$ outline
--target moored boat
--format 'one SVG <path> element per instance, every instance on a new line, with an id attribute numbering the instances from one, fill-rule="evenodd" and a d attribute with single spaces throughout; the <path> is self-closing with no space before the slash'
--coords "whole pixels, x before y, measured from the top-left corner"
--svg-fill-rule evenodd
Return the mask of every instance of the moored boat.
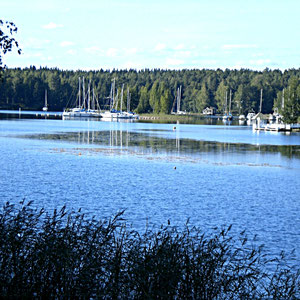
<path id="1" fill-rule="evenodd" d="M 67 108 L 63 111 L 63 115 L 62 113 L 63 118 L 101 118 L 101 114 L 99 106 L 97 101 L 95 101 L 95 97 L 94 88 L 93 91 L 93 97 L 91 100 L 90 91 L 90 84 L 89 82 L 88 89 L 88 94 L 86 98 L 84 82 L 84 76 L 82 82 L 82 87 L 81 84 L 81 80 L 79 76 L 79 87 L 76 102 L 75 107 L 71 108 Z M 83 94 L 81 98 L 81 87 Z"/>
<path id="2" fill-rule="evenodd" d="M 45 90 L 45 102 L 44 106 L 42 110 L 44 111 L 48 111 L 47 95 L 47 90 Z"/>
<path id="3" fill-rule="evenodd" d="M 253 120 L 253 119 L 255 116 L 256 115 L 255 112 L 249 112 L 247 115 L 247 120 L 249 121 Z"/>
<path id="4" fill-rule="evenodd" d="M 111 88 L 109 99 L 110 103 L 109 104 L 110 110 L 105 111 L 100 113 L 102 118 L 105 120 L 109 120 L 130 119 L 135 120 L 139 119 L 139 116 L 133 112 L 130 111 L 130 97 L 129 88 L 127 88 L 127 111 L 122 111 L 123 105 L 123 96 L 124 84 L 123 84 L 121 92 L 120 106 L 120 110 L 116 109 L 118 108 L 118 92 L 115 98 L 115 80 L 114 78 Z"/>

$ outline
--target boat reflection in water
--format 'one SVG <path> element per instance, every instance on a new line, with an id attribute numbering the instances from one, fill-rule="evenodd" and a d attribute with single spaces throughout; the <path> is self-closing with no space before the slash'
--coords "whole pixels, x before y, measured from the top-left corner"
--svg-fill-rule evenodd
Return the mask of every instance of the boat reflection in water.
<path id="1" fill-rule="evenodd" d="M 282 251 L 288 252 L 295 248 L 295 257 L 288 262 L 299 267 L 300 248 L 294 246 L 299 244 L 299 188 L 300 152 L 299 133 L 261 132 L 254 131 L 247 126 L 224 126 L 221 120 L 214 119 L 213 125 L 178 124 L 174 121 L 170 124 L 135 122 L 128 120 L 120 120 L 113 122 L 94 121 L 94 118 L 87 121 L 37 120 L 33 114 L 33 119 L 18 119 L 18 111 L 9 120 L 5 113 L 0 121 L 1 159 L 10 163 L 3 163 L 0 169 L 0 176 L 3 188 L 0 190 L 1 202 L 14 201 L 18 203 L 25 197 L 35 201 L 36 208 L 44 207 L 50 211 L 66 203 L 71 211 L 80 209 L 99 218 L 108 218 L 121 210 L 126 210 L 126 222 L 143 234 L 146 226 L 159 226 L 170 219 L 173 225 L 185 229 L 187 219 L 191 219 L 191 224 L 204 229 L 210 235 L 210 228 L 220 227 L 225 224 L 233 224 L 233 234 L 238 234 L 246 228 L 252 234 L 257 234 L 259 244 L 268 241 L 266 252 L 272 254 Z M 198 119 L 203 124 L 212 120 Z"/>

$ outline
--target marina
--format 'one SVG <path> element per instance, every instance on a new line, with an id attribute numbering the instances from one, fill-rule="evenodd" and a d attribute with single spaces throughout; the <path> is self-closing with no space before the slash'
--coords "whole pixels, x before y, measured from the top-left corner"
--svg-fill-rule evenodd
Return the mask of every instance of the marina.
<path id="1" fill-rule="evenodd" d="M 124 217 L 136 229 L 143 231 L 146 226 L 158 226 L 170 220 L 171 224 L 181 227 L 189 219 L 192 224 L 209 231 L 216 226 L 232 224 L 234 234 L 246 229 L 250 235 L 258 234 L 258 243 L 265 243 L 269 254 L 278 254 L 282 249 L 290 253 L 300 242 L 299 230 L 300 222 L 298 215 L 299 208 L 300 164 L 300 133 L 263 132 L 253 131 L 251 126 L 221 125 L 166 124 L 135 122 L 107 122 L 91 119 L 84 120 L 78 119 L 65 121 L 60 118 L 48 119 L 25 115 L 8 115 L 0 114 L 0 140 L 2 161 L 0 175 L 2 188 L 0 192 L 2 204 L 8 201 L 16 203 L 23 199 L 33 200 L 36 206 L 51 210 L 66 204 L 68 208 L 76 210 L 81 208 L 84 212 L 102 217 L 108 217 L 120 210 L 126 209 Z M 290 263 L 300 263 L 299 247 L 297 247 Z"/>
<path id="2" fill-rule="evenodd" d="M 45 3 L 30 0 L 26 1 L 8 1 L 1 6 L 0 31 L 0 215 L 0 299 L 148 299 L 300 299 L 300 104 L 299 31 L 300 1 L 247 1 L 240 5 L 232 1 L 110 1 L 49 1 Z"/>
<path id="3" fill-rule="evenodd" d="M 119 96 L 118 91 L 117 89 L 117 93 L 115 92 L 116 88 L 115 78 L 112 83 L 111 88 L 110 94 L 108 98 L 109 100 L 109 110 L 105 110 L 104 112 L 101 112 L 101 116 L 104 120 L 109 121 L 128 119 L 135 120 L 139 119 L 139 115 L 135 114 L 134 112 L 130 111 L 130 97 L 129 86 L 127 89 L 127 102 L 126 100 L 127 111 L 123 111 L 123 103 L 124 83 L 122 86 L 120 100 L 119 102 Z"/>
<path id="4" fill-rule="evenodd" d="M 75 103 L 75 106 L 70 108 L 65 109 L 62 114 L 62 117 L 66 119 L 71 118 L 101 118 L 100 107 L 98 101 L 95 96 L 94 89 L 93 90 L 92 99 L 91 96 L 91 82 L 89 82 L 88 87 L 87 94 L 85 91 L 85 87 L 84 78 L 83 76 L 82 81 L 81 83 L 81 79 L 79 76 L 78 83 L 78 92 Z"/>

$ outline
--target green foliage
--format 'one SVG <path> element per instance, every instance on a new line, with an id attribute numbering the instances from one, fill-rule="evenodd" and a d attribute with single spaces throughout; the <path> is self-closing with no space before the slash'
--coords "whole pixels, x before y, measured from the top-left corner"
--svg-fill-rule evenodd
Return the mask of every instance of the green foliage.
<path id="1" fill-rule="evenodd" d="M 23 70 L 19 69 L 8 70 L 2 61 L 3 56 L 15 47 L 20 55 L 22 51 L 13 35 L 17 33 L 17 28 L 14 23 L 0 20 L 0 70 L 3 81 L 0 85 L 0 109 L 16 109 L 20 108 L 34 110 L 38 110 L 42 108 L 44 101 L 44 90 L 48 89 L 48 98 L 49 108 L 54 111 L 61 111 L 75 101 L 74 96 L 77 81 L 79 76 L 84 76 L 88 80 L 93 81 L 100 105 L 103 109 L 107 109 L 107 98 L 109 94 L 112 79 L 117 78 L 120 85 L 125 84 L 130 87 L 131 99 L 131 110 L 140 113 L 170 113 L 173 99 L 175 98 L 177 86 L 183 85 L 183 92 L 181 106 L 183 110 L 192 113 L 201 112 L 207 106 L 217 107 L 220 113 L 224 110 L 226 90 L 232 90 L 234 99 L 231 110 L 237 113 L 246 113 L 253 110 L 258 111 L 259 103 L 259 90 L 264 89 L 263 113 L 271 113 L 276 106 L 282 113 L 286 122 L 291 123 L 296 122 L 300 115 L 299 102 L 299 70 L 291 69 L 283 73 L 279 70 L 272 71 L 267 68 L 261 72 L 244 69 L 239 71 L 235 70 L 186 70 L 176 71 L 155 69 L 151 70 L 147 69 L 139 71 L 133 70 L 105 70 L 84 72 L 62 71 L 55 69 L 40 68 L 38 71 L 35 66 Z M 280 105 L 281 91 L 286 88 L 286 99 L 284 109 Z"/>
<path id="2" fill-rule="evenodd" d="M 235 238 L 230 233 L 231 227 L 217 229 L 209 236 L 197 229 L 188 225 L 181 231 L 169 225 L 160 227 L 157 231 L 148 229 L 142 234 L 127 227 L 122 212 L 107 220 L 101 221 L 78 212 L 68 212 L 64 207 L 51 213 L 35 209 L 31 203 L 22 202 L 19 207 L 6 202 L 0 214 L 0 297 L 13 299 L 20 298 L 52 299 L 56 298 L 77 299 L 193 299 L 295 299 L 299 297 L 299 271 L 292 269 L 286 262 L 283 254 L 277 259 L 268 259 L 260 246 L 255 248 L 255 241 L 249 241 L 245 231 Z"/>
<path id="3" fill-rule="evenodd" d="M 234 106 L 234 110 L 240 114 L 241 113 L 247 114 L 249 112 L 254 111 L 258 112 L 259 102 L 256 100 L 260 99 L 259 97 L 259 93 L 257 89 L 251 86 L 247 85 L 246 86 L 242 84 L 238 86 L 238 90 L 234 94 L 233 102 Z"/>
<path id="4" fill-rule="evenodd" d="M 289 84 L 284 94 L 284 105 L 281 109 L 283 117 L 284 122 L 289 123 L 296 123 L 298 118 L 300 115 L 300 82 L 299 78 L 293 77 L 289 80 Z"/>
<path id="5" fill-rule="evenodd" d="M 209 99 L 209 94 L 205 83 L 203 83 L 200 91 L 198 93 L 197 91 L 196 100 L 196 106 L 197 112 L 202 113 L 203 109 L 209 106 L 210 106 Z"/>
<path id="6" fill-rule="evenodd" d="M 0 72 L 7 67 L 6 66 L 5 64 L 3 67 L 2 57 L 8 52 L 12 51 L 13 48 L 16 47 L 19 54 L 21 54 L 21 50 L 19 47 L 18 43 L 13 36 L 13 34 L 17 33 L 17 29 L 16 25 L 12 22 L 11 22 L 0 20 Z"/>
<path id="7" fill-rule="evenodd" d="M 149 99 L 149 95 L 147 87 L 141 87 L 140 92 L 139 103 L 137 109 L 136 108 L 137 113 L 148 112 L 150 108 Z"/>
<path id="8" fill-rule="evenodd" d="M 224 112 L 225 110 L 225 96 L 228 89 L 225 85 L 224 81 L 222 80 L 218 87 L 216 91 L 216 97 L 215 95 L 216 105 L 217 107 L 219 112 Z"/>
<path id="9" fill-rule="evenodd" d="M 157 113 L 159 112 L 159 104 L 160 98 L 158 88 L 159 90 L 159 82 L 157 79 L 153 84 L 151 89 L 150 92 L 150 97 L 149 102 L 152 109 L 152 112 Z"/>
<path id="10" fill-rule="evenodd" d="M 160 99 L 159 104 L 160 102 L 160 112 L 164 114 L 166 114 L 170 113 L 171 109 L 172 101 L 170 90 L 166 88 L 165 84 L 166 83 L 162 82 L 159 89 Z"/>
<path id="11" fill-rule="evenodd" d="M 201 113 L 206 106 L 216 107 L 220 114 L 224 110 L 226 90 L 229 100 L 229 91 L 232 91 L 231 112 L 245 114 L 251 111 L 258 111 L 260 100 L 260 90 L 263 89 L 263 98 L 262 113 L 272 113 L 277 100 L 276 95 L 284 89 L 288 94 L 287 90 L 292 77 L 300 78 L 300 70 L 291 69 L 284 72 L 277 70 L 271 71 L 267 69 L 261 72 L 243 69 L 237 70 L 175 70 L 146 69 L 138 71 L 134 70 L 78 71 L 62 71 L 57 69 L 39 68 L 32 67 L 23 69 L 6 69 L 3 73 L 3 79 L 0 85 L 0 109 L 16 109 L 20 107 L 24 109 L 39 110 L 43 107 L 45 90 L 48 89 L 48 99 L 49 109 L 55 111 L 61 111 L 66 107 L 72 106 L 75 100 L 78 87 L 78 77 L 85 77 L 86 81 L 91 80 L 102 109 L 107 109 L 108 101 L 112 80 L 116 78 L 116 87 L 120 90 L 123 85 L 130 88 L 131 100 L 131 110 L 140 113 L 170 113 L 178 87 L 182 85 L 181 109 L 191 113 Z M 292 118 L 295 119 L 299 111 L 296 104 L 286 105 L 286 120 L 288 120 L 288 114 L 293 114 Z M 299 79 L 296 85 L 290 88 L 298 95 Z M 293 100 L 293 104 L 298 101 L 298 96 Z M 293 95 L 291 91 L 290 100 Z"/>

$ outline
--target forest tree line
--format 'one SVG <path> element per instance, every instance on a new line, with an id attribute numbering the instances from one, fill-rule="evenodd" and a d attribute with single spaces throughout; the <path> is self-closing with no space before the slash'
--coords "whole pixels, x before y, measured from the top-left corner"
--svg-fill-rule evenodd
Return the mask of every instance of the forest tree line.
<path id="1" fill-rule="evenodd" d="M 251 111 L 259 112 L 260 98 L 261 89 L 263 94 L 262 113 L 272 113 L 276 107 L 281 112 L 296 120 L 299 115 L 300 107 L 300 69 L 291 69 L 283 71 L 266 69 L 262 71 L 255 71 L 247 69 L 236 70 L 222 69 L 212 70 L 207 69 L 181 70 L 165 70 L 161 69 L 125 70 L 72 71 L 44 68 L 37 68 L 33 66 L 29 68 L 10 68 L 3 71 L 1 75 L 0 88 L 0 109 L 14 109 L 39 110 L 43 107 L 45 90 L 47 89 L 49 110 L 54 111 L 61 111 L 65 108 L 74 105 L 78 89 L 78 77 L 85 78 L 86 90 L 89 82 L 94 90 L 100 105 L 101 109 L 107 109 L 113 79 L 120 94 L 123 83 L 125 92 L 129 87 L 131 110 L 140 113 L 162 113 L 167 114 L 171 112 L 178 89 L 182 85 L 181 110 L 191 113 L 201 113 L 205 107 L 215 107 L 218 113 L 223 113 L 229 104 L 229 95 L 232 94 L 231 105 L 231 113 L 236 114 L 246 114 Z M 123 107 L 126 107 L 126 93 L 124 92 Z"/>

